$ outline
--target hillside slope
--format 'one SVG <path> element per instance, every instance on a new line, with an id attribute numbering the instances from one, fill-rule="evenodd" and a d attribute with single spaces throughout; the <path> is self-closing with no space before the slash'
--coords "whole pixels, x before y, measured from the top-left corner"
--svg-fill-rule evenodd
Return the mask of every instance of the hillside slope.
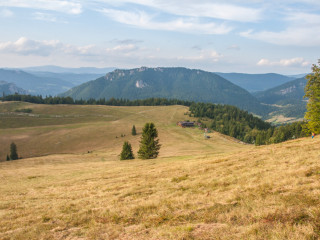
<path id="1" fill-rule="evenodd" d="M 153 97 L 158 98 L 174 98 L 184 100 L 218 103 L 233 105 L 257 114 L 264 114 L 268 108 L 262 105 L 251 95 L 245 90 L 235 85 L 215 74 L 198 70 L 193 70 L 182 68 L 151 68 L 141 67 L 143 68 L 128 70 L 116 70 L 99 79 L 85 83 L 68 91 L 60 96 L 69 96 L 75 99 L 104 98 L 108 99 L 112 98 L 139 99 L 149 98 Z"/>
<path id="2" fill-rule="evenodd" d="M 288 239 L 295 240 L 320 239 L 320 166 L 319 161 L 320 137 L 316 135 L 315 139 L 301 139 L 280 144 L 240 150 L 236 153 L 215 154 L 214 149 L 191 156 L 185 156 L 174 148 L 170 156 L 164 156 L 154 160 L 119 161 L 112 151 L 105 150 L 81 155 L 57 155 L 0 163 L 0 174 L 2 183 L 0 187 L 0 239 L 129 239 L 136 240 L 159 239 L 167 240 L 198 239 Z M 188 140 L 181 139 L 182 143 L 188 146 Z"/>

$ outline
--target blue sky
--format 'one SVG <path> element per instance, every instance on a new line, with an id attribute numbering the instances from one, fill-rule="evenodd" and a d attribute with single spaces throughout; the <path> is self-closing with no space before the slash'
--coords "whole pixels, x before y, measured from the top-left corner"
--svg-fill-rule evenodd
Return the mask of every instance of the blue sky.
<path id="1" fill-rule="evenodd" d="M 309 72 L 312 64 L 317 63 L 320 51 L 320 0 L 232 0 L 228 1 L 190 0 L 84 0 L 0 0 L 0 67 L 24 67 L 44 65 L 56 65 L 66 67 L 101 67 L 134 68 L 142 66 L 153 67 L 184 67 L 200 69 L 209 71 L 259 73 L 273 72 L 285 74 L 295 74 Z"/>

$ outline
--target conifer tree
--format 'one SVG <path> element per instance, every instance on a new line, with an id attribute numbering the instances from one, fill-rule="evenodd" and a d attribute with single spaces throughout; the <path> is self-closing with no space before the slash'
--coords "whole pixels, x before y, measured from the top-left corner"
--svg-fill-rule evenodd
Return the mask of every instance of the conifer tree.
<path id="1" fill-rule="evenodd" d="M 125 141 L 123 145 L 122 151 L 120 155 L 120 160 L 127 160 L 134 159 L 134 153 L 133 155 L 131 144 L 127 141 Z"/>
<path id="2" fill-rule="evenodd" d="M 132 130 L 132 134 L 133 136 L 137 135 L 135 125 L 133 125 Z"/>
<path id="3" fill-rule="evenodd" d="M 153 159 L 157 157 L 159 153 L 160 148 L 159 139 L 155 139 L 158 137 L 158 133 L 156 128 L 155 127 L 154 123 L 146 123 L 143 129 L 142 135 L 140 143 L 140 148 L 138 152 L 139 157 L 142 159 Z"/>
<path id="4" fill-rule="evenodd" d="M 10 158 L 11 160 L 15 160 L 18 159 L 18 156 L 16 144 L 13 142 L 12 142 L 10 146 Z"/>
<path id="5" fill-rule="evenodd" d="M 10 158 L 8 154 L 6 157 L 6 161 L 10 161 Z"/>
<path id="6" fill-rule="evenodd" d="M 305 119 L 307 120 L 307 127 L 309 131 L 318 134 L 320 133 L 320 60 L 318 60 L 318 66 L 314 64 L 312 68 L 312 73 L 306 76 L 307 81 L 308 80 L 307 84 L 305 88 L 305 94 L 304 98 L 308 98 L 307 109 L 307 111 L 305 115 Z"/>

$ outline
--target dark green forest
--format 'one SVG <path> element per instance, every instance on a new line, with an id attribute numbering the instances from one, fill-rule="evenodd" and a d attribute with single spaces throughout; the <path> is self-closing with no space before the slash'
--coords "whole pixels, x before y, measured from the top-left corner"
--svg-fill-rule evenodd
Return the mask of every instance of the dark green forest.
<path id="1" fill-rule="evenodd" d="M 226 135 L 239 139 L 241 141 L 252 144 L 259 145 L 269 144 L 282 142 L 288 140 L 306 136 L 304 129 L 305 122 L 297 122 L 276 127 L 245 111 L 241 110 L 236 107 L 227 105 L 219 105 L 207 103 L 193 103 L 190 107 L 190 115 L 199 118 L 199 122 L 203 122 L 204 126 Z"/>
<path id="2" fill-rule="evenodd" d="M 98 105 L 121 106 L 157 106 L 178 105 L 189 106 L 193 103 L 191 101 L 187 101 L 175 99 L 155 98 L 141 99 L 137 100 L 119 99 L 112 98 L 108 100 L 104 99 L 105 98 L 101 99 L 75 100 L 70 97 L 53 97 L 51 96 L 43 98 L 42 96 L 24 95 L 16 94 L 14 95 L 9 95 L 1 97 L 0 96 L 0 100 L 5 101 L 19 101 L 40 104 L 64 104 L 87 105 Z"/>

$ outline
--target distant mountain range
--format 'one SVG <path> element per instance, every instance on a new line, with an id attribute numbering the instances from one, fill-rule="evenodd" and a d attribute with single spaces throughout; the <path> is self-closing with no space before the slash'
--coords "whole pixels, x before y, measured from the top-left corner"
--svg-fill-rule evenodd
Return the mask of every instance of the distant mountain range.
<path id="1" fill-rule="evenodd" d="M 108 99 L 112 98 L 139 99 L 149 98 L 153 97 L 158 98 L 173 98 L 185 100 L 216 103 L 234 105 L 254 113 L 261 115 L 267 111 L 267 107 L 259 103 L 258 100 L 245 90 L 223 78 L 216 74 L 199 70 L 194 70 L 183 68 L 152 68 L 142 67 L 137 69 L 125 70 L 116 70 L 102 77 L 73 88 L 60 96 L 69 96 L 75 99 L 88 99 L 93 98 L 97 99 L 102 98 Z"/>
<path id="2" fill-rule="evenodd" d="M 16 86 L 14 83 L 9 83 L 4 81 L 0 81 L 0 96 L 7 95 L 11 95 L 16 93 L 21 94 L 28 94 L 28 91 L 25 90 Z"/>
<path id="3" fill-rule="evenodd" d="M 216 74 L 245 89 L 250 92 L 252 92 L 263 91 L 280 85 L 293 80 L 297 78 L 292 76 L 291 77 L 283 75 L 273 73 L 261 74 L 256 74 L 234 73 L 224 73 L 216 72 Z"/>
<path id="4" fill-rule="evenodd" d="M 39 94 L 44 95 L 55 95 L 62 92 L 67 90 L 74 86 L 72 83 L 60 79 L 54 78 L 46 78 L 38 77 L 29 73 L 19 70 L 12 70 L 0 69 L 0 81 L 4 81 L 8 82 L 13 83 L 19 87 L 24 89 L 28 91 L 28 93 L 36 95 Z"/>
<path id="5" fill-rule="evenodd" d="M 61 73 L 33 71 L 28 72 L 18 69 L 0 69 L 0 81 L 4 81 L 8 83 L 14 83 L 18 87 L 26 90 L 28 94 L 39 95 L 44 95 L 42 96 L 50 95 L 54 96 L 58 94 L 66 91 L 73 87 L 88 81 L 96 79 L 106 74 L 105 73 L 101 74 L 102 73 Z"/>
<path id="6" fill-rule="evenodd" d="M 40 72 L 34 71 L 36 72 L 28 72 L 31 74 L 41 78 L 51 78 L 60 79 L 68 82 L 76 86 L 91 80 L 94 80 L 106 74 L 106 72 L 102 74 L 92 73 L 62 73 L 44 72 Z"/>
<path id="7" fill-rule="evenodd" d="M 102 68 L 88 67 L 72 68 L 68 68 L 57 66 L 53 66 L 47 65 L 49 66 L 39 66 L 23 68 L 21 69 L 28 72 L 42 72 L 61 73 L 65 73 L 84 74 L 101 74 L 103 75 L 116 69 L 111 67 L 109 68 Z"/>

